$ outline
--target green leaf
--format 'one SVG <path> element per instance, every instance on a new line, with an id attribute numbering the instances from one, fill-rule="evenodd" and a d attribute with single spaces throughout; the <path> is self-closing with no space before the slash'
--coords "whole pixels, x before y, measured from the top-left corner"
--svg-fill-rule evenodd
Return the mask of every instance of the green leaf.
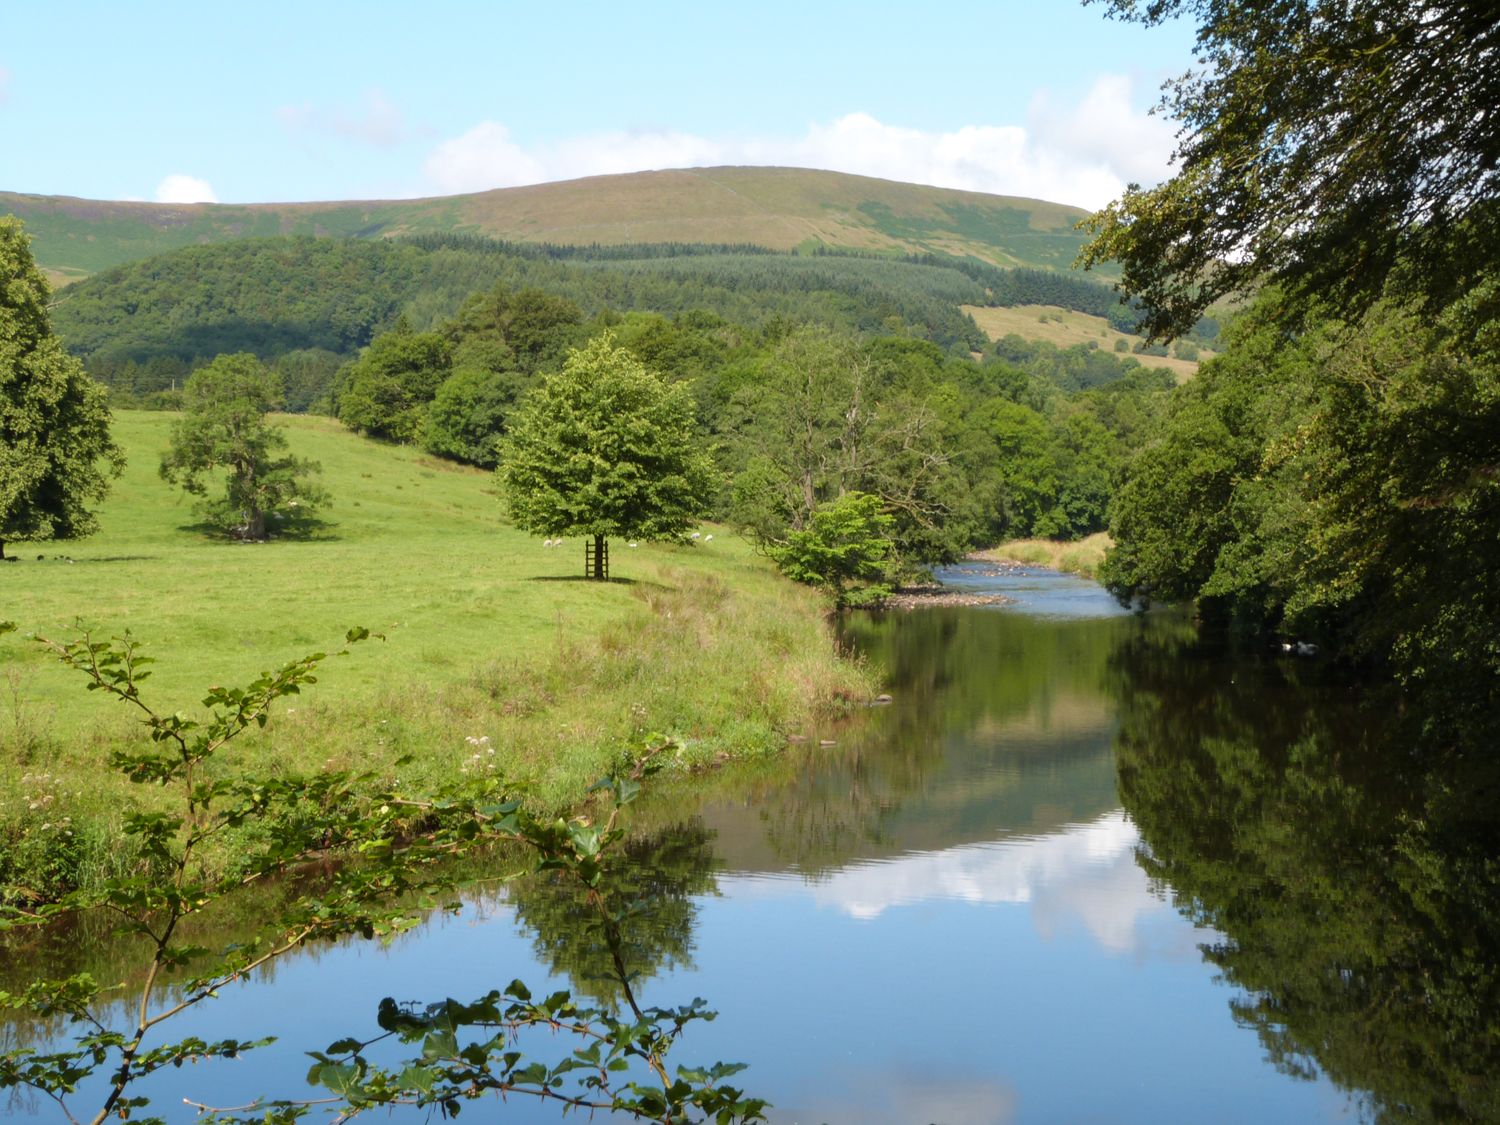
<path id="1" fill-rule="evenodd" d="M 319 1068 L 316 1077 L 317 1084 L 321 1085 L 342 1097 L 348 1098 L 360 1089 L 360 1068 L 353 1064 L 334 1064 Z"/>

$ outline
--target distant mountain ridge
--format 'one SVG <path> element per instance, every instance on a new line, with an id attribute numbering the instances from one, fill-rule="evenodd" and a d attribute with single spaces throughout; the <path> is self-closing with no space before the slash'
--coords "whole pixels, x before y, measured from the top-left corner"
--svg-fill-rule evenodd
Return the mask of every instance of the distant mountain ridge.
<path id="1" fill-rule="evenodd" d="M 27 224 L 37 261 L 57 283 L 75 280 L 101 270 L 190 245 L 278 235 L 371 239 L 416 234 L 472 234 L 517 241 L 568 245 L 654 243 L 748 244 L 779 250 L 818 246 L 903 253 L 935 253 L 977 258 L 997 265 L 1068 270 L 1085 238 L 1074 226 L 1088 212 L 1045 201 L 910 184 L 836 172 L 776 167 L 719 167 L 611 175 L 453 196 L 406 200 L 244 204 L 168 204 L 100 201 L 0 191 L 0 213 L 15 213 Z"/>

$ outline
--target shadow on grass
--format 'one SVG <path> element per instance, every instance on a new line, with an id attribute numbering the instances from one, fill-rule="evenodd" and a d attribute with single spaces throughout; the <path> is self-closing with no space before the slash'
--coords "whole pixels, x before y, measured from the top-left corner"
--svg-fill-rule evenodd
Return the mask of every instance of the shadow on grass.
<path id="1" fill-rule="evenodd" d="M 639 580 L 621 577 L 610 577 L 602 580 L 581 575 L 569 575 L 565 576 L 533 576 L 526 580 L 537 582 L 573 582 L 606 585 L 626 585 L 631 586 L 643 584 Z M 644 585 L 657 586 L 664 589 L 657 583 L 644 583 Z"/>
<path id="2" fill-rule="evenodd" d="M 61 564 L 126 562 L 131 561 L 155 561 L 161 556 L 145 555 L 126 555 L 91 557 L 87 556 L 75 557 L 62 553 L 55 553 L 50 555 L 38 554 L 33 558 L 35 562 Z M 9 555 L 2 561 L 9 562 L 34 561 L 30 556 Z"/>
<path id="3" fill-rule="evenodd" d="M 275 523 L 268 530 L 268 540 L 241 539 L 231 531 L 213 522 L 203 521 L 180 525 L 176 530 L 227 543 L 303 542 L 329 542 L 342 541 L 344 537 L 335 531 L 338 524 L 309 516 Z"/>

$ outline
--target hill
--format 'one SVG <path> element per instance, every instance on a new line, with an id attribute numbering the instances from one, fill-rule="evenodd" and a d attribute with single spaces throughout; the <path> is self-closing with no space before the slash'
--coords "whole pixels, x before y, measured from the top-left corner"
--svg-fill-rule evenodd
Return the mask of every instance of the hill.
<path id="1" fill-rule="evenodd" d="M 465 296 L 501 283 L 516 289 L 532 287 L 573 301 L 590 317 L 607 309 L 677 314 L 700 309 L 752 327 L 776 318 L 792 323 L 815 322 L 839 330 L 875 332 L 894 316 L 917 335 L 966 351 L 983 346 L 984 337 L 958 306 L 989 300 L 986 284 L 953 265 L 884 258 L 794 254 L 729 247 L 646 246 L 623 248 L 546 247 L 468 236 L 428 236 L 372 241 L 295 238 L 247 239 L 179 250 L 101 272 L 69 287 L 58 296 L 52 318 L 66 344 L 108 382 L 113 365 L 169 357 L 189 364 L 222 352 L 249 350 L 269 359 L 300 348 L 351 355 L 402 316 L 421 329 L 456 313 Z M 1054 273 L 1003 271 L 1067 283 L 1087 295 L 1113 299 L 1103 287 Z M 1024 292 L 1050 293 L 1050 286 L 1019 286 Z"/>
<path id="2" fill-rule="evenodd" d="M 1084 238 L 1074 227 L 1085 211 L 1043 201 L 909 184 L 828 171 L 767 167 L 723 167 L 631 173 L 428 199 L 249 204 L 164 204 L 106 201 L 0 192 L 0 213 L 18 214 L 33 236 L 36 259 L 56 283 L 65 283 L 107 268 L 187 246 L 277 235 L 372 239 L 418 234 L 472 234 L 518 242 L 605 246 L 650 243 L 742 244 L 778 250 L 823 246 L 866 251 L 970 257 L 999 266 L 1068 270 Z"/>

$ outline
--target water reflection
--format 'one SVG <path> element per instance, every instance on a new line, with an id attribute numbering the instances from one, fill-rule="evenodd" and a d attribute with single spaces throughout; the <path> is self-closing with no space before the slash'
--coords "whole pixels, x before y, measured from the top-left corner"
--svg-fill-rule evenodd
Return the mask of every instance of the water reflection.
<path id="1" fill-rule="evenodd" d="M 1291 1076 L 1323 1073 L 1359 1095 L 1365 1115 L 1378 1121 L 1500 1121 L 1500 780 L 1490 740 L 1434 743 L 1418 715 L 1399 714 L 1394 700 L 1362 697 L 1285 662 L 1229 663 L 1183 643 L 1162 643 L 1124 645 L 1111 659 L 1122 709 L 1118 754 L 1121 797 L 1143 836 L 1142 868 L 1173 891 L 1185 915 L 1222 933 L 1202 954 L 1239 993 L 1229 1004 L 1235 1021 L 1256 1031 L 1272 1063 Z"/>
<path id="2" fill-rule="evenodd" d="M 687 1047 L 686 1060 L 746 1060 L 745 1086 L 774 1102 L 773 1121 L 1271 1120 L 1500 1120 L 1500 835 L 1492 754 L 1431 752 L 1391 701 L 1364 698 L 1310 662 L 1263 660 L 1201 648 L 1185 618 L 1122 616 L 1081 585 L 1028 573 L 1014 580 L 1023 607 L 851 616 L 844 636 L 886 672 L 895 702 L 830 735 L 838 744 L 699 778 L 641 808 L 628 866 L 602 892 L 619 929 L 606 934 L 576 892 L 544 878 L 523 880 L 379 954 L 335 947 L 235 1001 L 260 1013 L 300 1000 L 279 1071 L 237 1077 L 246 1093 L 274 1090 L 316 1035 L 344 1034 L 354 997 L 425 997 L 549 973 L 600 1002 L 617 1001 L 622 971 L 658 1004 L 704 995 L 722 1015 Z M 118 950 L 61 942 L 70 969 L 117 975 Z"/>
<path id="3" fill-rule="evenodd" d="M 1124 634 L 1181 631 L 1187 623 L 1166 617 L 1140 621 L 1108 611 L 1102 616 L 1048 619 L 1028 614 L 967 609 L 938 609 L 919 612 L 851 615 L 843 623 L 843 639 L 884 671 L 895 703 L 872 713 L 858 729 L 837 733 L 837 747 L 790 760 L 766 782 L 709 806 L 703 813 L 730 868 L 824 873 L 859 859 L 1041 835 L 1094 819 L 1118 807 L 1111 747 L 1116 722 L 1109 691 L 1108 653 Z M 1061 592 L 1064 602 L 1077 603 L 1071 582 Z"/>
<path id="4" fill-rule="evenodd" d="M 532 947 L 538 962 L 556 976 L 566 976 L 575 992 L 602 1005 L 618 1007 L 624 998 L 623 981 L 647 980 L 670 968 L 691 968 L 697 907 L 695 898 L 715 893 L 717 859 L 702 821 L 692 819 L 655 833 L 635 837 L 626 843 L 624 861 L 608 868 L 600 885 L 593 893 L 574 879 L 547 872 L 514 883 L 509 898 L 518 923 L 534 935 Z"/>

